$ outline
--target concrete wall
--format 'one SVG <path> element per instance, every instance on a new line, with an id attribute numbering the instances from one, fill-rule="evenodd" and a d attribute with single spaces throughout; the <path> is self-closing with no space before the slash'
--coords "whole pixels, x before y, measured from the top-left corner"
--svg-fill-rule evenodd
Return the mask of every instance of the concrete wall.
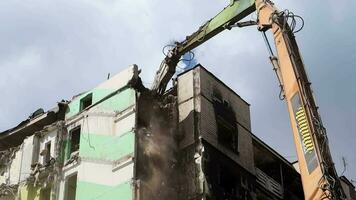
<path id="1" fill-rule="evenodd" d="M 244 126 L 247 130 L 251 131 L 251 127 L 250 112 L 249 104 L 245 101 L 237 94 L 225 84 L 204 68 L 198 68 L 194 69 L 200 74 L 200 95 L 204 97 L 208 101 L 212 102 L 215 91 L 219 91 L 219 92 L 222 97 L 222 99 L 228 102 L 235 112 L 237 121 L 241 125 L 239 126 Z"/>
<path id="2" fill-rule="evenodd" d="M 180 152 L 180 168 L 183 174 L 181 182 L 182 188 L 180 199 L 202 198 L 203 194 L 209 193 L 209 188 L 204 169 L 205 150 L 204 146 L 201 142 L 202 139 L 207 142 L 219 151 L 222 155 L 226 155 L 245 170 L 245 173 L 249 172 L 247 176 L 251 179 L 255 173 L 253 155 L 252 139 L 250 133 L 251 128 L 249 104 L 242 99 L 213 75 L 202 67 L 197 67 L 178 76 L 177 81 L 177 86 L 179 118 L 179 130 L 180 140 L 179 144 Z M 216 92 L 219 93 L 224 101 L 228 102 L 235 114 L 238 138 L 238 153 L 232 151 L 219 143 L 217 137 L 217 132 L 216 115 L 213 104 L 213 99 Z"/>
<path id="3" fill-rule="evenodd" d="M 242 99 L 235 93 L 215 77 L 202 67 L 197 67 L 179 76 L 178 77 L 178 93 L 179 115 L 180 131 L 183 138 L 180 143 L 180 148 L 184 148 L 192 144 L 199 137 L 201 137 L 215 147 L 234 160 L 247 170 L 254 174 L 253 148 L 252 143 L 252 139 L 250 133 L 251 128 L 249 104 Z M 217 128 L 215 114 L 213 104 L 212 104 L 214 92 L 219 91 L 223 99 L 230 104 L 236 115 L 238 133 L 238 154 L 234 153 L 217 142 Z M 199 128 L 198 130 L 194 130 L 194 126 Z"/>

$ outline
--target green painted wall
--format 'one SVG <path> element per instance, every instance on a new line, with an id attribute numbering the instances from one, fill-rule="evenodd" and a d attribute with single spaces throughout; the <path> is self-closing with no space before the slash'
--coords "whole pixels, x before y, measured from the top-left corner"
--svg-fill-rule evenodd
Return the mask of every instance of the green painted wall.
<path id="1" fill-rule="evenodd" d="M 107 111 L 117 111 L 119 112 L 124 110 L 130 106 L 134 105 L 136 101 L 136 91 L 132 89 L 129 88 L 122 91 L 116 95 L 105 101 L 97 105 L 100 110 Z"/>
<path id="2" fill-rule="evenodd" d="M 113 136 L 108 133 L 87 133 L 81 132 L 80 148 L 79 152 L 82 157 L 99 159 L 110 160 L 115 160 L 134 152 L 134 132 L 129 132 L 120 136 Z M 95 109 L 99 109 L 101 111 L 115 111 L 120 112 L 135 104 L 136 100 L 136 91 L 131 88 L 126 88 L 116 94 L 108 99 L 102 102 L 95 106 Z M 72 101 L 69 105 L 69 109 L 67 110 L 66 117 L 72 117 L 80 112 L 80 100 L 84 97 L 90 93 L 92 93 L 93 97 L 93 104 L 99 101 L 109 94 L 113 92 L 112 90 L 100 89 L 93 89 L 93 90 L 81 95 L 81 96 Z M 63 142 L 64 147 L 63 150 L 63 158 L 68 159 L 70 155 L 70 147 L 71 143 L 69 139 Z"/>
<path id="3" fill-rule="evenodd" d="M 134 152 L 135 144 L 135 133 L 131 131 L 116 137 L 113 133 L 99 132 L 85 132 L 82 128 L 80 139 L 79 153 L 80 157 L 98 160 L 104 160 L 113 161 L 121 158 Z M 129 182 L 124 183 L 117 186 L 102 185 L 90 182 L 85 182 L 80 180 L 77 181 L 76 200 L 88 200 L 92 199 L 103 200 L 133 200 L 133 188 Z M 120 112 L 136 104 L 136 91 L 131 88 L 123 88 L 123 89 L 104 101 L 96 105 L 92 109 L 96 111 L 111 112 Z M 79 96 L 68 105 L 68 109 L 66 115 L 66 119 L 74 116 L 80 113 L 80 101 L 89 94 L 92 93 L 92 104 L 98 103 L 101 100 L 114 91 L 106 89 L 94 89 Z M 63 156 L 65 158 L 69 158 L 71 141 L 64 141 Z M 78 171 L 78 175 L 82 172 Z"/>
<path id="4" fill-rule="evenodd" d="M 134 147 L 135 139 L 134 132 L 129 132 L 119 136 L 102 135 L 94 134 L 83 133 L 80 141 L 80 146 L 79 153 L 80 157 L 88 158 L 97 159 L 109 160 L 114 161 L 134 152 Z"/>
<path id="5" fill-rule="evenodd" d="M 128 200 L 132 200 L 133 198 L 133 189 L 132 185 L 128 182 L 121 184 L 117 186 L 108 186 L 91 183 L 80 181 L 78 181 L 77 185 L 76 200 Z"/>
<path id="6" fill-rule="evenodd" d="M 100 103 L 97 107 L 98 108 L 104 111 L 121 111 L 135 103 L 135 90 L 130 88 L 127 88 L 122 90 L 112 97 Z M 84 97 L 91 93 L 92 93 L 92 104 L 94 104 L 98 102 L 104 98 L 106 96 L 115 91 L 116 90 L 108 89 L 94 89 L 90 91 L 83 94 L 76 98 L 71 102 L 69 103 L 68 108 L 66 112 L 66 118 L 69 118 L 79 113 L 80 111 L 80 100 Z"/>

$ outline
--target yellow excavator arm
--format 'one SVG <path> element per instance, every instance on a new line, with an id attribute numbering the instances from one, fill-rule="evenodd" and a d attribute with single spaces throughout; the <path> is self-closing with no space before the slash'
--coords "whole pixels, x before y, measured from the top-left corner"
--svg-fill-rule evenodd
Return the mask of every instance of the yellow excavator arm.
<path id="1" fill-rule="evenodd" d="M 270 0 L 231 0 L 230 4 L 226 7 L 217 15 L 211 19 L 198 29 L 198 31 L 187 37 L 185 41 L 176 43 L 174 48 L 170 50 L 157 72 L 153 86 L 151 90 L 155 95 L 162 95 L 165 91 L 168 83 L 175 73 L 176 67 L 182 56 L 189 51 L 193 49 L 224 30 L 234 27 L 241 27 L 251 25 L 257 25 L 258 29 L 264 37 L 270 53 L 270 59 L 277 76 L 282 92 L 281 96 L 287 103 L 299 164 L 305 198 L 310 200 L 321 199 L 344 199 L 344 195 L 331 157 L 325 128 L 323 127 L 316 103 L 314 99 L 307 74 L 294 36 L 295 31 L 295 17 L 298 17 L 287 11 L 279 11 Z M 275 56 L 269 44 L 265 32 L 271 30 L 277 54 Z M 255 11 L 257 12 L 257 21 L 238 22 L 243 18 Z"/>
<path id="2" fill-rule="evenodd" d="M 270 58 L 284 94 L 284 98 L 287 103 L 288 108 L 293 131 L 294 140 L 296 147 L 302 181 L 305 197 L 305 199 L 343 199 L 343 194 L 339 180 L 331 157 L 325 128 L 323 127 L 316 103 L 314 99 L 307 74 L 294 36 L 294 27 L 289 26 L 288 19 L 296 16 L 286 11 L 279 12 L 271 1 L 256 0 L 256 8 L 258 19 L 258 30 L 262 32 L 267 42 L 264 32 L 271 29 L 273 35 L 277 56 L 270 50 Z"/>

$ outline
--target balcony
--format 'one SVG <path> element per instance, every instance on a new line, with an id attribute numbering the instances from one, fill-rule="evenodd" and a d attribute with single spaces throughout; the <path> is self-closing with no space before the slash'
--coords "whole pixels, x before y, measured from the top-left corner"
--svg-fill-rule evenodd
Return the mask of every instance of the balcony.
<path id="1" fill-rule="evenodd" d="M 257 183 L 258 183 L 264 188 L 268 191 L 275 195 L 276 196 L 281 199 L 283 199 L 283 193 L 284 195 L 283 187 L 276 181 L 272 178 L 270 177 L 262 171 L 260 169 L 256 168 Z"/>

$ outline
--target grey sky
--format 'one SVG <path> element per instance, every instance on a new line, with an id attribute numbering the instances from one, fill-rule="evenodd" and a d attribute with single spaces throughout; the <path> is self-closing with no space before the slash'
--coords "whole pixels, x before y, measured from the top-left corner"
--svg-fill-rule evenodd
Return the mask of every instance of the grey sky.
<path id="1" fill-rule="evenodd" d="M 74 95 L 84 90 L 89 89 L 106 79 L 107 73 L 116 73 L 134 63 L 142 69 L 142 75 L 147 86 L 152 82 L 154 74 L 163 58 L 161 51 L 163 46 L 173 40 L 181 40 L 222 9 L 229 2 L 220 0 L 172 0 L 168 1 L 160 0 L 96 0 L 55 0 L 51 1 L 35 0 L 2 0 L 0 4 L 0 91 L 2 92 L 0 108 L 0 130 L 4 130 L 13 126 L 28 117 L 30 113 L 41 107 L 49 109 L 62 99 L 69 99 Z M 315 93 L 326 128 L 327 127 L 332 151 L 338 172 L 342 172 L 341 157 L 345 155 L 348 165 L 345 175 L 356 181 L 356 139 L 355 135 L 356 93 L 356 79 L 352 76 L 356 75 L 356 41 L 353 36 L 356 26 L 355 1 L 351 0 L 334 1 L 330 0 L 319 1 L 301 0 L 297 1 L 287 0 L 274 0 L 280 9 L 287 8 L 297 14 L 302 15 L 306 22 L 305 28 L 296 35 Z M 269 62 L 267 51 L 261 36 L 254 27 L 240 29 L 234 29 L 223 33 L 195 50 L 197 61 L 214 73 L 251 104 L 253 132 L 291 161 L 296 160 L 294 147 L 285 103 L 278 100 L 278 86 Z"/>

